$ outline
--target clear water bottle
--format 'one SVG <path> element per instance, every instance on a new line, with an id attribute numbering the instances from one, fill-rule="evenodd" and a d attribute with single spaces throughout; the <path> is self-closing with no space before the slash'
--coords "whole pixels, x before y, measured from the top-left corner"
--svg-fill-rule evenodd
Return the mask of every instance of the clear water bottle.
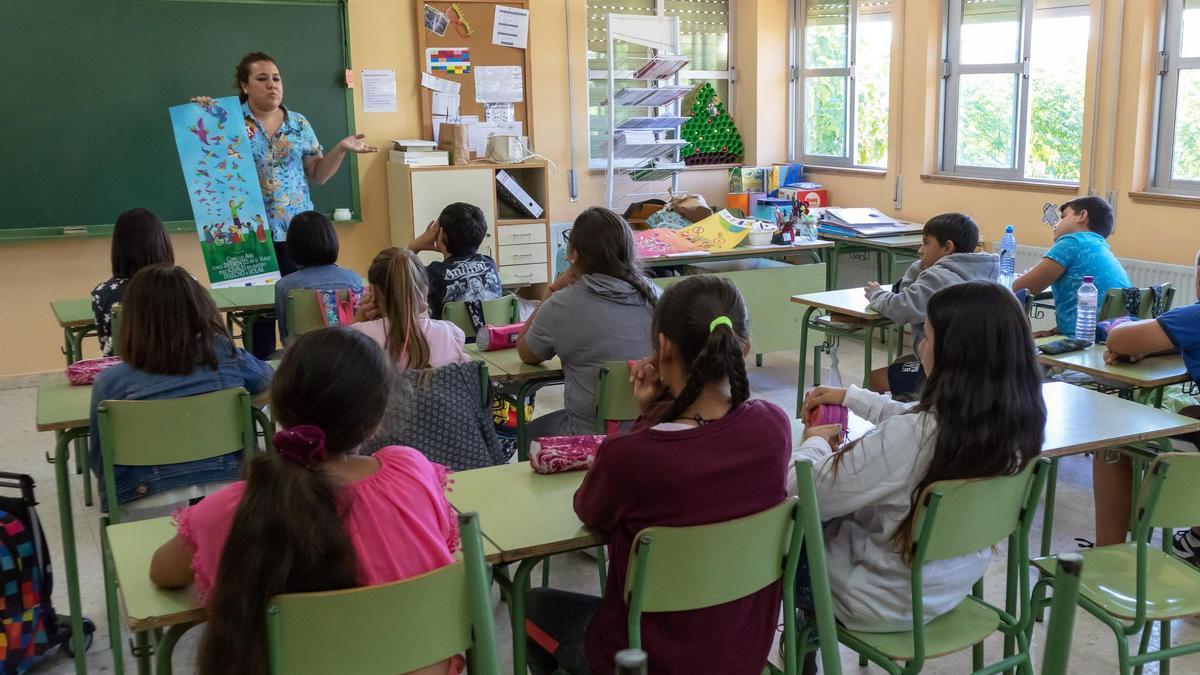
<path id="1" fill-rule="evenodd" d="M 1077 295 L 1075 337 L 1086 341 L 1090 344 L 1095 341 L 1096 331 L 1096 323 L 1098 303 L 1098 290 L 1094 283 L 1094 276 L 1083 276 L 1083 282 L 1079 288 Z"/>
<path id="2" fill-rule="evenodd" d="M 1014 232 L 1014 226 L 1008 225 L 1001 240 L 999 253 L 1000 259 L 1000 283 L 1010 288 L 1015 278 L 1015 258 L 1017 245 Z"/>

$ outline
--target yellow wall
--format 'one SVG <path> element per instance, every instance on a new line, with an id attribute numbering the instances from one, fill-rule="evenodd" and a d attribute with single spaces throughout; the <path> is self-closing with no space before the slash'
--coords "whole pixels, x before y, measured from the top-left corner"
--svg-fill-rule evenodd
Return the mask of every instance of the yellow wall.
<path id="1" fill-rule="evenodd" d="M 915 222 L 947 210 L 969 211 L 978 219 L 988 240 L 997 239 L 1005 223 L 1015 223 L 1022 244 L 1049 244 L 1049 229 L 1037 223 L 1042 202 L 1068 200 L 1064 194 L 923 182 L 919 176 L 934 169 L 937 117 L 936 74 L 941 3 L 936 0 L 900 0 L 903 30 L 895 39 L 893 80 L 891 150 L 887 175 L 867 176 L 810 171 L 811 179 L 825 183 L 838 203 L 872 205 Z M 1134 203 L 1126 193 L 1144 188 L 1153 91 L 1150 62 L 1159 0 L 1126 0 L 1123 24 L 1119 22 L 1115 0 L 1110 0 L 1098 79 L 1095 63 L 1090 63 L 1086 127 L 1098 113 L 1096 191 L 1117 190 L 1118 231 L 1111 240 L 1119 255 L 1187 264 L 1200 243 L 1195 208 Z M 558 0 L 532 0 L 530 40 L 536 55 L 530 85 L 536 94 L 534 133 L 536 149 L 559 165 L 551 178 L 550 215 L 556 222 L 569 220 L 585 207 L 603 202 L 604 177 L 587 172 L 584 0 L 569 0 L 575 108 L 568 112 L 564 4 Z M 96 282 L 108 277 L 108 241 L 104 239 L 0 244 L 0 307 L 6 320 L 0 323 L 0 376 L 45 371 L 62 367 L 61 333 L 47 306 L 51 299 L 85 296 Z M 734 119 L 744 137 L 748 162 L 765 163 L 787 159 L 787 29 L 788 0 L 736 0 L 734 65 L 737 71 Z M 350 0 L 350 22 L 353 68 L 395 68 L 400 103 L 398 112 L 364 114 L 356 92 L 356 127 L 373 143 L 384 145 L 389 138 L 419 136 L 416 0 Z M 363 223 L 339 226 L 343 264 L 363 271 L 373 254 L 389 244 L 384 154 L 359 159 Z M 681 186 L 721 204 L 726 183 L 723 170 L 687 172 Z M 195 236 L 178 234 L 173 238 L 179 262 L 195 271 L 203 269 Z M 566 175 L 570 141 L 576 146 L 580 197 L 575 203 L 568 200 Z M 1109 75 L 1117 62 L 1115 31 L 1123 25 L 1119 89 L 1111 92 Z M 896 175 L 902 176 L 903 203 L 900 211 L 890 207 Z M 1100 85 L 1100 110 L 1091 111 L 1091 89 Z M 575 138 L 568 141 L 568 113 L 577 121 Z M 1118 99 L 1116 119 L 1109 114 L 1109 102 Z M 95 340 L 87 340 L 86 355 L 95 355 Z M 1085 168 L 1091 137 L 1084 138 Z M 1115 142 L 1110 144 L 1107 129 L 1116 128 Z M 326 145 L 337 140 L 324 133 Z"/>

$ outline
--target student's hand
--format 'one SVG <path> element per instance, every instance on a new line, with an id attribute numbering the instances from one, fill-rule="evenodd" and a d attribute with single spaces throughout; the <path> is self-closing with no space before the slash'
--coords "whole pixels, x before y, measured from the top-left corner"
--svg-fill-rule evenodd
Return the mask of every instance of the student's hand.
<path id="1" fill-rule="evenodd" d="M 1038 339 L 1048 337 L 1059 335 L 1057 328 L 1052 329 L 1039 331 L 1034 331 L 1032 335 L 1034 339 Z"/>
<path id="2" fill-rule="evenodd" d="M 199 104 L 206 107 L 212 106 L 214 103 L 214 98 L 207 96 L 197 96 L 191 98 L 189 102 Z"/>
<path id="3" fill-rule="evenodd" d="M 1123 362 L 1135 363 L 1141 360 L 1144 357 L 1140 355 L 1122 355 L 1107 349 L 1106 350 L 1103 356 L 1105 364 L 1111 365 Z"/>
<path id="4" fill-rule="evenodd" d="M 428 224 L 426 230 L 409 244 L 409 249 L 415 252 L 428 251 L 438 251 L 441 238 L 442 231 L 436 218 Z"/>
<path id="5" fill-rule="evenodd" d="M 559 275 L 549 286 L 550 292 L 556 292 L 573 284 L 581 278 L 573 264 L 564 272 Z"/>
<path id="6" fill-rule="evenodd" d="M 802 407 L 802 414 L 806 414 L 812 409 L 822 404 L 831 405 L 844 405 L 847 389 L 843 388 L 819 386 L 814 389 L 805 397 Z"/>
<path id="7" fill-rule="evenodd" d="M 630 381 L 633 385 L 634 395 L 639 404 L 639 408 L 644 411 L 648 409 L 662 397 L 665 387 L 660 378 L 654 358 L 649 356 L 635 364 L 630 371 Z"/>
<path id="8" fill-rule="evenodd" d="M 865 296 L 870 299 L 873 294 L 881 288 L 881 284 L 874 281 L 872 281 L 867 283 L 864 289 Z"/>
<path id="9" fill-rule="evenodd" d="M 369 321 L 381 318 L 381 314 L 375 301 L 373 294 L 370 290 L 365 290 L 361 298 L 360 304 L 355 314 L 354 321 L 357 322 Z"/>
<path id="10" fill-rule="evenodd" d="M 815 437 L 826 439 L 831 448 L 839 448 L 842 431 L 842 425 L 836 424 L 806 427 L 803 432 L 803 441 Z"/>

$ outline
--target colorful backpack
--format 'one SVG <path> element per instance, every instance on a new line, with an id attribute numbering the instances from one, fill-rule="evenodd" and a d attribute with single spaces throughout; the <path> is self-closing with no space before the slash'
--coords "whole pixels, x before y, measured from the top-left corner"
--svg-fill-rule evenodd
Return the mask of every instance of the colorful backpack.
<path id="1" fill-rule="evenodd" d="M 320 289 L 316 291 L 318 303 L 320 307 L 322 319 L 326 327 L 333 327 L 353 323 L 355 313 L 361 303 L 362 293 L 351 290 L 332 290 Z"/>

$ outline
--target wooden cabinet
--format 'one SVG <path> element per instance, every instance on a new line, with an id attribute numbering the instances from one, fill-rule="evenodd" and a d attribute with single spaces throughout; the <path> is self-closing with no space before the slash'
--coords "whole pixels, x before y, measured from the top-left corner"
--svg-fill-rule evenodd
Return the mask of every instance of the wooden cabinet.
<path id="1" fill-rule="evenodd" d="M 394 246 L 404 246 L 421 233 L 446 205 L 455 202 L 466 202 L 479 206 L 488 222 L 488 233 L 480 247 L 480 252 L 496 260 L 504 286 L 520 286 L 549 282 L 550 272 L 549 218 L 547 171 L 545 163 L 501 164 L 484 163 L 461 166 L 414 167 L 390 160 L 387 164 L 391 241 Z M 540 218 L 532 218 L 499 199 L 496 177 L 498 171 L 506 171 L 544 209 Z M 438 258 L 437 253 L 421 253 L 426 263 Z"/>

